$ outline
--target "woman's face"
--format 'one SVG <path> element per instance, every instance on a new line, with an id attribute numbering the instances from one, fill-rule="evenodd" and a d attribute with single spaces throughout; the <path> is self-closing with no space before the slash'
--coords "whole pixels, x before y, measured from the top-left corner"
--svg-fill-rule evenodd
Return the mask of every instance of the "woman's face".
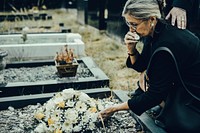
<path id="1" fill-rule="evenodd" d="M 126 14 L 127 15 L 124 15 L 126 22 L 129 27 L 129 30 L 132 32 L 136 32 L 140 37 L 141 35 L 141 37 L 150 35 L 152 32 L 152 30 L 149 20 L 145 20 L 137 19 L 130 15 Z"/>

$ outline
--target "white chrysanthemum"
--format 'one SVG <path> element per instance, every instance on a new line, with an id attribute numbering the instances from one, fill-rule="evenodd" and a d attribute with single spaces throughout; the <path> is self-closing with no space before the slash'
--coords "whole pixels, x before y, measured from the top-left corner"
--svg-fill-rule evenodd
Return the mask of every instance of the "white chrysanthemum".
<path id="1" fill-rule="evenodd" d="M 53 124 L 49 125 L 48 131 L 50 132 L 54 132 L 56 129 L 60 129 L 61 127 L 61 126 L 60 122 L 56 122 Z M 46 133 L 46 132 L 45 131 L 45 133 Z"/>
<path id="2" fill-rule="evenodd" d="M 73 128 L 72 122 L 71 124 L 69 120 L 68 122 L 67 120 L 63 123 L 62 128 L 62 130 L 68 133 L 68 132 L 72 132 Z"/>
<path id="3" fill-rule="evenodd" d="M 88 118 L 89 119 L 91 120 L 89 121 L 96 122 L 98 117 L 98 113 L 93 113 L 89 111 L 88 110 L 85 114 Z"/>
<path id="4" fill-rule="evenodd" d="M 45 123 L 43 122 L 42 122 L 35 128 L 34 132 L 39 133 L 46 133 L 47 129 L 47 127 Z"/>
<path id="5" fill-rule="evenodd" d="M 68 100 L 66 103 L 67 107 L 74 107 L 75 102 L 71 100 Z"/>
<path id="6" fill-rule="evenodd" d="M 75 109 L 80 112 L 83 112 L 87 110 L 87 106 L 84 102 L 78 101 L 76 104 Z"/>
<path id="7" fill-rule="evenodd" d="M 46 112 L 51 111 L 49 110 L 55 109 L 56 105 L 52 99 L 50 99 L 46 104 L 45 106 Z"/>
<path id="8" fill-rule="evenodd" d="M 60 111 L 62 110 L 54 110 L 54 112 L 52 112 L 50 118 L 54 120 L 55 121 L 59 121 L 59 120 L 61 116 L 60 116 L 62 112 Z"/>
<path id="9" fill-rule="evenodd" d="M 80 93 L 82 93 L 84 92 L 76 91 L 75 96 L 78 97 L 82 94 Z"/>
<path id="10" fill-rule="evenodd" d="M 44 113 L 43 108 L 41 107 L 39 108 L 35 111 L 33 112 L 37 114 L 40 113 Z"/>
<path id="11" fill-rule="evenodd" d="M 90 98 L 87 94 L 83 93 L 80 93 L 79 98 L 80 101 L 84 101 L 85 102 L 90 100 Z"/>
<path id="12" fill-rule="evenodd" d="M 88 103 L 90 107 L 96 107 L 96 104 L 94 99 L 90 99 L 89 102 L 86 103 Z"/>
<path id="13" fill-rule="evenodd" d="M 52 125 L 49 125 L 48 131 L 51 132 L 52 132 L 56 129 L 56 125 L 54 124 L 50 124 Z"/>
<path id="14" fill-rule="evenodd" d="M 77 123 L 78 117 L 78 112 L 76 110 L 72 109 L 67 109 L 65 112 L 65 116 L 66 120 L 70 121 L 70 123 L 75 123 L 73 124 Z"/>
<path id="15" fill-rule="evenodd" d="M 56 128 L 57 129 L 61 129 L 61 123 L 59 122 L 55 122 L 55 124 L 54 124 Z"/>
<path id="16" fill-rule="evenodd" d="M 82 129 L 82 127 L 78 125 L 76 125 L 75 127 L 74 125 L 73 131 L 76 132 L 80 132 Z"/>
<path id="17" fill-rule="evenodd" d="M 82 117 L 82 122 L 84 123 L 88 123 L 90 118 L 88 117 L 90 116 L 84 115 Z"/>
<path id="18" fill-rule="evenodd" d="M 76 93 L 77 92 L 72 89 L 65 89 L 65 91 L 64 89 L 62 93 L 64 100 L 68 99 L 72 99 L 73 97 Z"/>
<path id="19" fill-rule="evenodd" d="M 95 124 L 93 122 L 89 122 L 89 126 L 87 127 L 91 130 L 94 130 L 95 128 Z"/>
<path id="20" fill-rule="evenodd" d="M 62 92 L 62 94 L 69 93 L 74 93 L 76 91 L 72 88 L 68 88 L 70 89 L 64 89 Z"/>
<path id="21" fill-rule="evenodd" d="M 57 104 L 64 101 L 63 97 L 55 97 L 53 100 L 54 103 Z"/>
<path id="22" fill-rule="evenodd" d="M 44 120 L 47 121 L 48 121 L 49 117 L 50 119 L 51 112 L 49 111 L 45 111 L 45 116 Z"/>

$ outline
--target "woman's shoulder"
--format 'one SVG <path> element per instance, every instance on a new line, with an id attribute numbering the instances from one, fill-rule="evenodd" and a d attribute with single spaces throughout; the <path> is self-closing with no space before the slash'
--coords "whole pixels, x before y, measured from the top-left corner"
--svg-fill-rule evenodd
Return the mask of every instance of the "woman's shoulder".
<path id="1" fill-rule="evenodd" d="M 172 43 L 194 43 L 198 42 L 198 37 L 196 36 L 190 31 L 186 29 L 180 29 L 175 26 L 170 25 L 172 24 L 164 23 L 164 28 L 162 32 L 161 38 L 166 41 L 168 41 Z"/>

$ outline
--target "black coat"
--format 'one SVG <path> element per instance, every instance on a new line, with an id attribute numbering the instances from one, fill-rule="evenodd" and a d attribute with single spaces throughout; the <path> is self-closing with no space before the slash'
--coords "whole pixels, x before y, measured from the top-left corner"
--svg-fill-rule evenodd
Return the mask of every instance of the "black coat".
<path id="1" fill-rule="evenodd" d="M 142 52 L 137 59 L 134 65 L 131 64 L 130 57 L 127 58 L 127 67 L 132 68 L 139 72 L 142 72 L 147 69 L 147 66 L 152 53 L 159 47 L 166 47 L 170 49 L 174 55 L 178 63 L 180 71 L 185 82 L 187 86 L 192 92 L 196 94 L 200 97 L 200 42 L 198 38 L 194 34 L 187 30 L 181 30 L 176 27 L 171 25 L 172 24 L 167 24 L 159 20 L 155 28 L 154 35 L 152 39 L 149 44 L 145 44 Z M 174 63 L 170 55 L 164 52 L 159 52 L 161 53 L 155 55 L 155 57 L 152 61 L 152 63 L 149 68 L 147 75 L 149 79 L 149 86 L 148 91 L 136 97 L 134 97 L 128 101 L 129 108 L 135 113 L 139 115 L 145 111 L 161 103 L 161 101 L 165 99 L 169 92 L 174 90 L 172 90 L 173 83 L 178 84 L 178 77 Z"/>
<path id="2" fill-rule="evenodd" d="M 200 22 L 200 0 L 166 0 L 166 5 L 164 9 L 164 13 L 166 16 L 173 7 L 178 7 L 186 10 L 187 18 L 187 29 L 188 29 L 197 34 L 197 35 L 200 39 L 200 24 L 199 26 Z"/>

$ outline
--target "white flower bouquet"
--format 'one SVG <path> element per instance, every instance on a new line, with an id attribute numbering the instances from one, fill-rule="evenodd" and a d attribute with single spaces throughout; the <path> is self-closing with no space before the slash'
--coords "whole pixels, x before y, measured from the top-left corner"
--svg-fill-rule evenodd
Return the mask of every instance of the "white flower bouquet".
<path id="1" fill-rule="evenodd" d="M 58 93 L 48 101 L 41 107 L 36 110 L 34 114 L 35 114 L 35 117 L 39 122 L 38 126 L 36 127 L 34 131 L 40 133 L 64 133 L 93 131 L 95 128 L 95 122 L 99 121 L 98 118 L 98 112 L 105 108 L 104 107 L 101 103 L 101 102 L 92 98 L 91 98 L 86 94 L 82 92 L 73 90 L 74 89 L 66 89 L 61 92 Z"/>

